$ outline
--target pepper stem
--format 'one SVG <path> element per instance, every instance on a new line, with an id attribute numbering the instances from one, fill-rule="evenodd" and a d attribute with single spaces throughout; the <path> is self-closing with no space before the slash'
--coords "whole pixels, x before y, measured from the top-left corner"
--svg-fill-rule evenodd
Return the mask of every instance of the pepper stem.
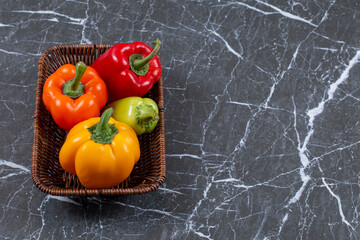
<path id="1" fill-rule="evenodd" d="M 149 66 L 148 65 L 148 64 L 155 56 L 159 50 L 161 45 L 161 43 L 159 39 L 157 38 L 153 43 L 155 46 L 153 50 L 149 55 L 144 58 L 141 54 L 134 54 L 129 57 L 130 67 L 132 71 L 138 75 L 145 76 L 148 71 Z"/>
<path id="2" fill-rule="evenodd" d="M 109 132 L 109 125 L 108 123 L 111 116 L 113 112 L 113 110 L 114 109 L 110 108 L 103 112 L 103 114 L 101 116 L 100 120 L 97 124 L 95 131 L 96 134 L 107 133 Z"/>
<path id="3" fill-rule="evenodd" d="M 154 107 L 148 104 L 142 104 L 138 106 L 137 105 L 135 113 L 137 124 L 143 128 L 147 130 L 145 131 L 148 132 L 152 130 L 156 125 L 159 119 L 159 116 Z"/>
<path id="4" fill-rule="evenodd" d="M 84 89 L 85 89 L 84 85 L 80 81 L 87 68 L 86 64 L 80 61 L 80 62 L 77 63 L 75 67 L 76 73 L 74 78 L 70 80 L 63 84 L 63 94 L 68 96 L 72 98 L 77 98 L 84 94 Z"/>
<path id="5" fill-rule="evenodd" d="M 106 144 L 110 144 L 112 141 L 114 137 L 118 132 L 118 130 L 115 126 L 115 124 L 110 124 L 108 123 L 110 118 L 113 113 L 114 110 L 111 108 L 109 108 L 105 110 L 101 116 L 100 121 L 94 125 L 88 128 L 89 132 L 92 134 L 91 137 L 92 140 L 98 143 Z"/>

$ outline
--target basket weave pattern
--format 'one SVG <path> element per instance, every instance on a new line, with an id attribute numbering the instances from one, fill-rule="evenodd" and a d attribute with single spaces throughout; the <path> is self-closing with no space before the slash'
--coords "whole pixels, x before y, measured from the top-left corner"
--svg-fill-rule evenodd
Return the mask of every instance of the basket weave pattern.
<path id="1" fill-rule="evenodd" d="M 152 132 L 145 134 L 139 136 L 141 152 L 141 156 L 128 179 L 119 185 L 109 189 L 86 189 L 80 183 L 77 177 L 64 171 L 59 164 L 58 155 L 66 137 L 66 132 L 57 126 L 53 120 L 51 115 L 46 109 L 42 100 L 43 86 L 47 78 L 61 66 L 68 63 L 75 65 L 78 61 L 82 61 L 89 66 L 94 62 L 96 58 L 114 45 L 61 45 L 55 46 L 45 51 L 39 59 L 39 64 L 37 80 L 33 135 L 33 148 L 31 172 L 34 184 L 42 191 L 48 194 L 68 196 L 91 196 L 108 195 L 110 196 L 132 194 L 141 194 L 150 192 L 156 190 L 163 182 L 165 178 L 165 150 L 164 127 L 164 111 L 162 78 L 156 83 L 145 97 L 151 98 L 158 104 L 160 119 L 158 125 Z"/>

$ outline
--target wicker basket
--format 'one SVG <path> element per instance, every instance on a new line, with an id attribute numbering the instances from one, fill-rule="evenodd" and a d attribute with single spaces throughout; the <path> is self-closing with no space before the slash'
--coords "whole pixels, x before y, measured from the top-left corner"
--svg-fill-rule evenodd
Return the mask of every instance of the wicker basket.
<path id="1" fill-rule="evenodd" d="M 86 65 L 91 65 L 97 57 L 114 45 L 59 45 L 46 50 L 39 59 L 39 64 L 37 82 L 33 137 L 33 148 L 31 172 L 34 184 L 42 191 L 48 194 L 68 196 L 93 196 L 106 195 L 110 196 L 132 194 L 143 194 L 156 190 L 163 182 L 165 178 L 165 150 L 164 127 L 164 108 L 163 97 L 162 78 L 156 83 L 145 97 L 151 98 L 158 104 L 160 119 L 158 125 L 151 133 L 140 135 L 139 139 L 141 151 L 141 155 L 140 159 L 136 164 L 129 178 L 119 185 L 110 189 L 87 189 L 82 186 L 75 175 L 72 175 L 64 171 L 61 167 L 58 160 L 58 155 L 66 136 L 66 132 L 58 127 L 53 120 L 50 113 L 46 109 L 42 100 L 43 87 L 45 80 L 61 66 L 68 63 L 75 64 L 79 61 L 83 61 Z"/>

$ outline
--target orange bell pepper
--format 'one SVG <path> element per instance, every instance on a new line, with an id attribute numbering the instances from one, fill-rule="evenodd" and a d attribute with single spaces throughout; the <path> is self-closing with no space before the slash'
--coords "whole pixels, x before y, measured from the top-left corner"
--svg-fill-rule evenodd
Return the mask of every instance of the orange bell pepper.
<path id="1" fill-rule="evenodd" d="M 92 118 L 82 122 L 73 127 L 69 132 L 59 154 L 59 158 L 60 164 L 64 170 L 72 174 L 76 174 L 81 184 L 86 188 L 93 189 L 110 188 L 119 184 L 127 178 L 131 173 L 135 164 L 140 159 L 140 145 L 136 134 L 132 128 L 126 124 L 115 120 L 111 116 L 114 109 L 110 108 L 105 110 L 101 117 Z"/>
<path id="2" fill-rule="evenodd" d="M 43 90 L 43 101 L 45 106 L 52 116 L 56 124 L 62 128 L 68 131 L 78 123 L 87 119 L 100 116 L 100 109 L 105 106 L 108 97 L 106 85 L 97 72 L 92 67 L 88 67 L 82 62 L 78 62 L 75 66 L 70 64 L 66 64 L 62 66 L 54 73 L 49 76 L 45 82 Z"/>

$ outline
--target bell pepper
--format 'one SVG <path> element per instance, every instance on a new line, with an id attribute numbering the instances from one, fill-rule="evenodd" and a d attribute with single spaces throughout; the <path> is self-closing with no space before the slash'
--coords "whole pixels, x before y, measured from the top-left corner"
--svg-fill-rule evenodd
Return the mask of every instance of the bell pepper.
<path id="1" fill-rule="evenodd" d="M 105 83 L 100 77 L 96 70 L 91 67 L 87 66 L 82 62 L 78 62 L 75 66 L 71 64 L 65 64 L 58 69 L 46 79 L 43 90 L 43 101 L 46 108 L 51 114 L 53 119 L 58 126 L 68 131 L 78 123 L 87 119 L 100 116 L 100 111 L 102 107 L 104 107 L 107 101 L 107 89 Z"/>
<path id="2" fill-rule="evenodd" d="M 153 100 L 149 98 L 131 97 L 127 97 L 110 103 L 107 107 L 110 107 L 114 109 L 113 118 L 118 121 L 123 122 L 127 124 L 133 128 L 137 135 L 139 135 L 150 132 L 155 128 L 159 120 L 159 110 L 157 104 Z"/>
<path id="3" fill-rule="evenodd" d="M 100 75 L 107 85 L 109 98 L 109 102 L 111 102 L 125 97 L 136 96 L 141 97 L 145 95 L 160 78 L 162 74 L 161 65 L 159 59 L 156 55 L 160 47 L 160 42 L 158 39 L 154 42 L 155 46 L 153 51 L 147 44 L 140 42 L 135 42 L 130 44 L 126 43 L 119 43 L 109 49 L 95 60 L 92 66 Z"/>
<path id="4" fill-rule="evenodd" d="M 117 121 L 112 118 L 113 109 L 109 108 L 99 117 L 89 119 L 82 122 L 73 127 L 69 132 L 59 154 L 59 158 L 60 164 L 64 170 L 72 174 L 76 174 L 81 184 L 85 187 L 91 189 L 111 188 L 119 184 L 129 176 L 135 164 L 140 159 L 140 146 L 137 136 L 131 127 L 123 123 Z"/>

